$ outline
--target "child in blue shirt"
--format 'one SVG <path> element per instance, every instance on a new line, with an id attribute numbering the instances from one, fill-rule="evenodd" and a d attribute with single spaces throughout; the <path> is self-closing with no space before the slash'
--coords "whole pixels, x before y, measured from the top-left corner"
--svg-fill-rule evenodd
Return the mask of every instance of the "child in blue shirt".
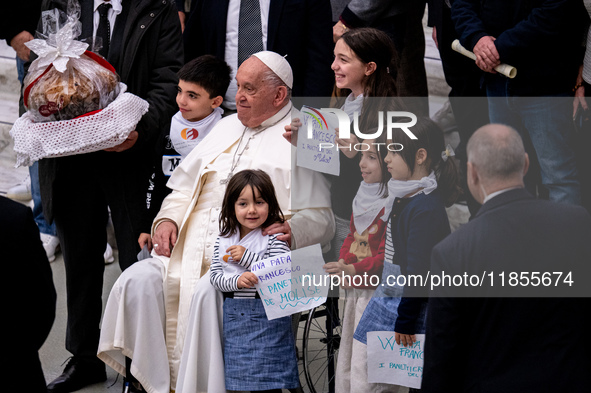
<path id="1" fill-rule="evenodd" d="M 410 139 L 408 135 L 400 130 L 394 130 L 391 142 L 401 144 L 405 148 L 396 152 L 390 150 L 384 160 L 392 177 L 388 183 L 388 191 L 393 203 L 387 212 L 389 217 L 386 234 L 382 280 L 360 319 L 354 334 L 354 349 L 359 355 L 356 363 L 352 364 L 350 392 L 365 391 L 394 393 L 406 389 L 401 386 L 367 382 L 367 358 L 362 358 L 367 352 L 367 333 L 373 331 L 394 331 L 395 343 L 405 346 L 412 346 L 416 341 L 416 334 L 424 334 L 428 289 L 419 285 L 402 285 L 395 277 L 426 276 L 430 266 L 430 257 L 433 247 L 450 233 L 450 227 L 445 207 L 454 203 L 460 193 L 458 172 L 449 146 L 445 148 L 443 132 L 433 121 L 425 117 L 419 117 L 416 125 L 409 129 L 418 139 Z"/>

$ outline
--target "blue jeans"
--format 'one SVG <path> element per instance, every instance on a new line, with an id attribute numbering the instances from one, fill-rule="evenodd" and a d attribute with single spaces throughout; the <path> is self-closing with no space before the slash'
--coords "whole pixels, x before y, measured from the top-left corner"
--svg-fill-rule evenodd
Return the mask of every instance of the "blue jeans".
<path id="1" fill-rule="evenodd" d="M 547 188 L 550 200 L 580 205 L 582 201 L 573 145 L 573 139 L 575 131 L 572 118 L 572 99 L 568 94 L 539 97 L 517 97 L 512 94 L 510 81 L 507 77 L 496 75 L 485 82 L 489 104 L 489 110 L 490 122 L 509 125 L 514 128 L 521 134 L 531 159 L 536 157 L 539 164 L 542 184 Z M 533 151 L 527 147 L 529 143 Z"/>
<path id="2" fill-rule="evenodd" d="M 21 84 L 23 83 L 25 71 L 24 70 L 24 64 L 26 63 L 17 56 L 16 58 L 16 62 L 17 68 L 18 79 Z"/>
<path id="3" fill-rule="evenodd" d="M 35 162 L 29 169 L 31 184 L 31 192 L 34 204 L 33 209 L 33 213 L 34 219 L 38 226 L 40 232 L 48 235 L 57 236 L 57 232 L 56 228 L 55 223 L 50 225 L 45 219 L 43 214 L 41 198 L 39 181 L 38 162 Z"/>
<path id="4" fill-rule="evenodd" d="M 43 213 L 40 191 L 38 167 L 38 162 L 35 162 L 29 169 L 31 185 L 31 191 L 33 202 L 34 202 L 33 211 L 34 220 L 38 226 L 40 233 L 49 234 L 47 235 L 57 236 L 57 231 L 54 223 L 50 225 L 45 219 Z M 16 57 L 17 70 L 18 74 L 18 79 L 21 84 L 23 83 L 24 75 L 24 64 L 25 62 L 18 57 Z"/>

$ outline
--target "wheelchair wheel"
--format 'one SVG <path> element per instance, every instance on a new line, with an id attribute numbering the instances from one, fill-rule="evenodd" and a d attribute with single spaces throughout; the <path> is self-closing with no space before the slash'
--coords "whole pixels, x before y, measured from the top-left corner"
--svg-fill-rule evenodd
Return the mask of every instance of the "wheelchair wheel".
<path id="1" fill-rule="evenodd" d="M 338 298 L 331 298 L 329 297 L 324 305 L 314 308 L 307 315 L 303 331 L 302 348 L 303 372 L 305 379 L 304 391 L 308 391 L 311 393 L 334 393 L 335 389 L 335 377 L 336 365 L 341 337 L 341 325 L 338 308 Z"/>

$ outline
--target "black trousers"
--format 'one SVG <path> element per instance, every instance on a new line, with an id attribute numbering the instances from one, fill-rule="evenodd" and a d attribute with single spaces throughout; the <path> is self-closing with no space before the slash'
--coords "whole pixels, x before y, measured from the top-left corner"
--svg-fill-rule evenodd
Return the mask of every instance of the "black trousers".
<path id="1" fill-rule="evenodd" d="M 475 215 L 480 206 L 474 199 L 468 189 L 466 179 L 467 158 L 466 153 L 466 144 L 473 133 L 480 127 L 489 122 L 488 109 L 488 102 L 483 84 L 483 72 L 476 65 L 474 61 L 454 51 L 451 47 L 452 42 L 458 37 L 451 19 L 451 10 L 440 0 L 433 5 L 441 8 L 434 23 L 437 33 L 438 46 L 446 81 L 451 88 L 449 95 L 450 102 L 460 137 L 460 143 L 455 153 L 460 163 L 461 180 L 465 198 L 471 214 Z"/>
<path id="2" fill-rule="evenodd" d="M 425 1 L 421 0 L 407 11 L 394 16 L 378 20 L 370 26 L 383 31 L 392 39 L 398 56 L 397 66 L 396 83 L 398 90 L 398 95 L 402 97 L 417 97 L 412 100 L 404 100 L 405 104 L 411 106 L 411 111 L 417 115 L 424 116 L 429 116 L 427 75 L 424 62 L 425 46 L 425 41 L 422 21 L 425 9 Z"/>
<path id="3" fill-rule="evenodd" d="M 58 158 L 57 169 L 53 186 L 53 212 L 65 263 L 68 318 L 66 336 L 66 349 L 75 356 L 95 359 L 98 347 L 99 327 L 102 311 L 103 277 L 105 266 L 103 256 L 107 241 L 106 229 L 110 210 L 116 237 L 120 267 L 123 271 L 137 260 L 139 228 L 143 188 L 140 186 L 146 178 L 143 161 L 135 154 L 99 152 L 89 154 Z"/>

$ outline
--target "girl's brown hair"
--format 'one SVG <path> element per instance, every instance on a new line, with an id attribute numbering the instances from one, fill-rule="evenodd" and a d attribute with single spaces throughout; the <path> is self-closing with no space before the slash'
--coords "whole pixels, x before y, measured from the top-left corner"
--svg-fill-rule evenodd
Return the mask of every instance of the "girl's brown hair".
<path id="1" fill-rule="evenodd" d="M 403 103 L 396 98 L 398 94 L 396 85 L 397 73 L 398 55 L 391 38 L 383 31 L 373 28 L 357 28 L 346 31 L 340 38 L 352 51 L 357 58 L 365 64 L 373 62 L 377 65 L 374 72 L 368 76 L 364 83 L 363 104 L 360 115 L 359 123 L 362 128 L 366 129 L 377 126 L 377 111 L 395 110 L 404 107 Z M 352 92 L 348 89 L 338 89 L 335 85 L 334 95 L 337 100 L 333 103 L 333 107 L 342 107 L 347 96 Z"/>
<path id="2" fill-rule="evenodd" d="M 349 30 L 340 37 L 343 41 L 364 64 L 372 62 L 376 63 L 376 70 L 370 75 L 367 78 L 364 89 L 364 98 L 369 97 L 393 97 L 397 95 L 396 83 L 395 85 L 397 71 L 396 66 L 398 59 L 397 53 L 391 38 L 384 32 L 374 28 L 358 28 Z M 345 97 L 349 95 L 350 90 L 346 89 L 337 89 L 336 96 Z"/>
<path id="3" fill-rule="evenodd" d="M 267 220 L 263 223 L 262 227 L 266 227 L 274 223 L 283 223 L 285 219 L 281 210 L 277 199 L 272 181 L 268 174 L 261 170 L 243 170 L 232 176 L 226 189 L 220 214 L 220 236 L 226 237 L 234 234 L 238 229 L 239 223 L 236 217 L 235 210 L 235 204 L 243 190 L 248 186 L 252 186 L 253 196 L 255 200 L 255 190 L 259 191 L 260 197 L 269 205 Z"/>
<path id="4" fill-rule="evenodd" d="M 418 138 L 412 140 L 406 133 L 399 129 L 393 129 L 392 142 L 403 144 L 403 149 L 397 152 L 408 166 L 411 173 L 414 173 L 416 161 L 416 154 L 418 150 L 422 148 L 426 150 L 427 154 L 426 164 L 428 165 L 429 172 L 434 170 L 438 184 L 437 188 L 443 197 L 446 206 L 451 206 L 457 199 L 461 193 L 458 169 L 453 157 L 448 157 L 444 160 L 441 153 L 445 151 L 444 137 L 443 132 L 439 126 L 428 117 L 418 117 L 416 125 L 408 129 Z"/>

